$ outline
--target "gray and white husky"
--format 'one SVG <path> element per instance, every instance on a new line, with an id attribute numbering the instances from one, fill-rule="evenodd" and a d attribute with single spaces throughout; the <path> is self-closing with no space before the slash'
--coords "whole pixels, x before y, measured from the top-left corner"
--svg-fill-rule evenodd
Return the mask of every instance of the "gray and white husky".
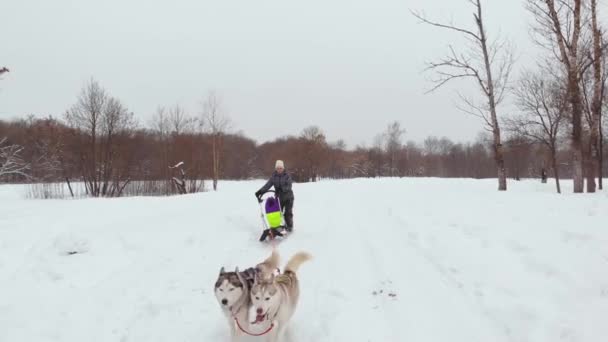
<path id="1" fill-rule="evenodd" d="M 215 295 L 229 324 L 231 337 L 231 341 L 236 341 L 236 338 L 241 335 L 237 324 L 249 325 L 248 318 L 248 312 L 250 305 L 250 291 L 256 278 L 265 279 L 270 279 L 279 265 L 279 255 L 274 249 L 272 254 L 265 260 L 261 263 L 257 264 L 255 268 L 250 268 L 240 273 L 237 266 L 234 272 L 226 272 L 224 267 L 221 268 L 215 284 Z"/>
<path id="2" fill-rule="evenodd" d="M 286 331 L 287 325 L 295 310 L 298 302 L 300 290 L 299 287 L 299 281 L 296 273 L 301 264 L 311 259 L 311 255 L 305 252 L 299 252 L 291 257 L 284 269 L 284 273 L 277 276 L 270 274 L 270 276 L 256 275 L 253 285 L 250 292 L 251 302 L 255 315 L 254 325 L 260 325 L 267 326 L 271 329 L 267 335 L 267 342 L 276 342 L 282 340 Z"/>

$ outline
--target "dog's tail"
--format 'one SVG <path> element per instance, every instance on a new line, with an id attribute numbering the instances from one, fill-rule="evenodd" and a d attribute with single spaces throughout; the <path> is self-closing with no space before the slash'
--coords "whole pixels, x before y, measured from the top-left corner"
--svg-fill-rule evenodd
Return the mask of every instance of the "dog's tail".
<path id="1" fill-rule="evenodd" d="M 290 258 L 284 269 L 285 272 L 289 272 L 296 273 L 300 266 L 305 262 L 311 259 L 312 259 L 312 257 L 309 253 L 305 252 L 298 252 Z"/>
<path id="2" fill-rule="evenodd" d="M 272 272 L 279 267 L 280 259 L 280 258 L 279 254 L 275 248 L 273 248 L 272 253 L 267 259 L 263 261 L 263 264 L 268 265 L 270 269 L 267 271 Z"/>

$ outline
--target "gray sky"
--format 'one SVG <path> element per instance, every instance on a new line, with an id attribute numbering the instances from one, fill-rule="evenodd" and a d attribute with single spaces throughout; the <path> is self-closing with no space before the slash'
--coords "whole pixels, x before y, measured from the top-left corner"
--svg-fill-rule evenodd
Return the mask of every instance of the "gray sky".
<path id="1" fill-rule="evenodd" d="M 32 114 L 59 116 L 74 102 L 80 89 L 90 77 L 95 77 L 112 95 L 121 99 L 145 125 L 157 106 L 180 104 L 193 114 L 200 111 L 199 101 L 210 88 L 221 94 L 228 113 L 238 130 L 259 141 L 299 132 L 307 125 L 316 124 L 323 128 L 330 140 L 344 138 L 350 147 L 360 143 L 368 144 L 390 121 L 397 120 L 407 129 L 406 139 L 419 141 L 428 135 L 447 136 L 456 140 L 473 140 L 481 128 L 481 121 L 455 110 L 456 88 L 471 88 L 471 83 L 459 83 L 429 95 L 423 93 L 431 87 L 430 73 L 423 73 L 424 62 L 442 56 L 450 42 L 462 42 L 458 35 L 420 24 L 409 14 L 409 9 L 421 9 L 434 19 L 451 19 L 459 25 L 472 27 L 471 9 L 466 0 L 314 0 L 300 1 L 278 0 L 72 0 L 10 0 L 2 4 L 0 64 L 12 70 L 0 83 L 0 120 Z M 495 35 L 499 29 L 516 44 L 519 65 L 527 63 L 532 53 L 528 31 L 529 17 L 520 0 L 487 0 L 485 9 L 489 35 Z"/>

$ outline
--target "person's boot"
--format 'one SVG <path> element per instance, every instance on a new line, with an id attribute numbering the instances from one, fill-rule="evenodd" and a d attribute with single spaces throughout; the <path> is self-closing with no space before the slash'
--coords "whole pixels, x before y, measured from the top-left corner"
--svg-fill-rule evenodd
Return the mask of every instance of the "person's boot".
<path id="1" fill-rule="evenodd" d="M 293 220 L 290 216 L 289 218 L 286 218 L 286 229 L 288 232 L 292 232 L 293 230 Z"/>
<path id="2" fill-rule="evenodd" d="M 259 240 L 261 242 L 265 241 L 268 236 L 269 232 L 269 229 L 265 229 L 262 234 Z"/>

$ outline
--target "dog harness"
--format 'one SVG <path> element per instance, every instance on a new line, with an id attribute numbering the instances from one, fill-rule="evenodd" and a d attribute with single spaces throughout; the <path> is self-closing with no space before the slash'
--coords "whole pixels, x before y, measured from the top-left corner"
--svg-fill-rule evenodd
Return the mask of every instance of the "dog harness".
<path id="1" fill-rule="evenodd" d="M 271 323 L 271 324 L 268 329 L 261 333 L 253 333 L 249 332 L 243 328 L 240 324 L 238 320 L 235 316 L 233 316 L 238 328 L 243 332 L 248 335 L 253 336 L 262 336 L 270 332 L 274 327 L 274 323 Z"/>

